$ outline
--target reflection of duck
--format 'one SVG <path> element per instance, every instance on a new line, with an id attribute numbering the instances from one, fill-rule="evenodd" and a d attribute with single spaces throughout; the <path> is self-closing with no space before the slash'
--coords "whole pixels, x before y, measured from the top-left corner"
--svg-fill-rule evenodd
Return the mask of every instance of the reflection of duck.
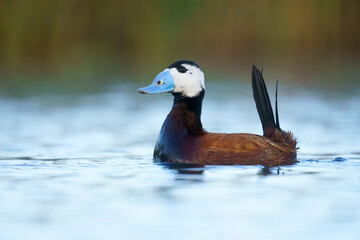
<path id="1" fill-rule="evenodd" d="M 282 131 L 279 124 L 276 101 L 276 122 L 275 120 L 264 80 L 260 71 L 254 65 L 252 71 L 252 84 L 254 97 L 264 132 L 263 136 L 253 134 L 241 133 L 232 134 L 218 133 L 209 133 L 203 129 L 200 117 L 201 117 L 202 102 L 205 93 L 204 78 L 204 74 L 196 63 L 182 60 L 174 63 L 160 73 L 159 73 L 150 86 L 139 89 L 140 94 L 170 92 L 174 97 L 174 103 L 172 109 L 163 124 L 154 152 L 154 162 L 161 162 L 192 163 L 198 164 L 219 165 L 239 164 L 244 165 L 255 165 L 260 164 L 270 166 L 284 165 L 293 163 L 296 159 L 296 140 L 291 132 Z"/>

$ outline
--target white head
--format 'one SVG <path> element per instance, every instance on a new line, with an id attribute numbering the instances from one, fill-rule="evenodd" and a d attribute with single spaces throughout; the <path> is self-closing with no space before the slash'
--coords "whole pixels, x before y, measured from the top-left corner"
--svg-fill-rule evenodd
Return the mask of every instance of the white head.
<path id="1" fill-rule="evenodd" d="M 205 90 L 204 74 L 201 70 L 198 65 L 192 62 L 186 61 L 180 61 L 173 64 L 168 67 L 170 74 L 174 80 L 174 88 L 173 93 L 180 93 L 188 97 L 194 97 L 198 95 L 202 90 Z"/>
<path id="2" fill-rule="evenodd" d="M 165 92 L 180 93 L 186 97 L 195 97 L 199 95 L 205 89 L 204 78 L 204 74 L 196 63 L 189 61 L 182 60 L 176 62 L 172 64 L 162 72 L 156 77 L 151 85 L 147 87 L 139 89 L 139 93 L 156 93 Z"/>

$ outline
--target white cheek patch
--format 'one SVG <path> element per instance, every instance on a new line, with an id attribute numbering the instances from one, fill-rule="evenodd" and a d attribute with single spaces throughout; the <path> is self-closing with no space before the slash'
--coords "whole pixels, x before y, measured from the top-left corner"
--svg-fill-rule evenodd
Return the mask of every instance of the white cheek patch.
<path id="1" fill-rule="evenodd" d="M 204 79 L 204 75 L 202 71 L 198 68 L 187 64 L 183 64 L 183 66 L 187 69 L 188 69 L 185 73 L 181 73 L 175 68 L 170 69 L 170 75 L 173 77 L 174 81 L 174 93 L 181 93 L 185 96 L 190 97 L 194 97 L 198 95 L 204 89 L 205 89 Z"/>

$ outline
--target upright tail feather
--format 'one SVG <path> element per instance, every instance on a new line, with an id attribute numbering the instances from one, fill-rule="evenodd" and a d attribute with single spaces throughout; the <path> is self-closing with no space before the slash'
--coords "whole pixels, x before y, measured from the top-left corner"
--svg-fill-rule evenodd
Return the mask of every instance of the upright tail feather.
<path id="1" fill-rule="evenodd" d="M 275 100 L 275 107 L 276 123 L 276 128 L 279 129 L 280 129 L 280 126 L 278 112 L 278 96 L 277 98 L 278 94 L 278 81 L 277 79 L 276 85 Z"/>
<path id="2" fill-rule="evenodd" d="M 280 126 L 278 118 L 277 107 L 277 99 L 276 102 L 276 123 L 274 116 L 273 111 L 264 80 L 261 72 L 253 64 L 252 73 L 252 82 L 253 94 L 257 109 L 262 125 L 264 136 L 270 137 L 276 129 L 280 130 Z"/>
<path id="3" fill-rule="evenodd" d="M 270 100 L 268 94 L 266 86 L 261 72 L 253 65 L 252 72 L 252 80 L 253 94 L 257 109 L 262 125 L 264 136 L 270 138 L 276 142 L 292 148 L 296 151 L 296 139 L 291 132 L 281 130 L 279 121 L 277 97 L 278 89 L 278 81 L 276 85 L 275 102 L 275 112 L 276 122 L 275 120 Z"/>

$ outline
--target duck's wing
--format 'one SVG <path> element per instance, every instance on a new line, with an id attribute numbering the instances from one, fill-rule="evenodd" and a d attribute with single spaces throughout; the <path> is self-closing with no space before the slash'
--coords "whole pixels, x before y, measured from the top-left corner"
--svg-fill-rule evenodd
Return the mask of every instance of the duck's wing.
<path id="1" fill-rule="evenodd" d="M 253 134 L 230 134 L 208 133 L 203 137 L 201 145 L 202 153 L 199 155 L 203 157 L 204 164 L 229 164 L 252 165 L 259 165 L 257 164 L 275 166 L 291 164 L 296 157 L 296 153 L 295 149 L 289 149 L 265 137 Z"/>

